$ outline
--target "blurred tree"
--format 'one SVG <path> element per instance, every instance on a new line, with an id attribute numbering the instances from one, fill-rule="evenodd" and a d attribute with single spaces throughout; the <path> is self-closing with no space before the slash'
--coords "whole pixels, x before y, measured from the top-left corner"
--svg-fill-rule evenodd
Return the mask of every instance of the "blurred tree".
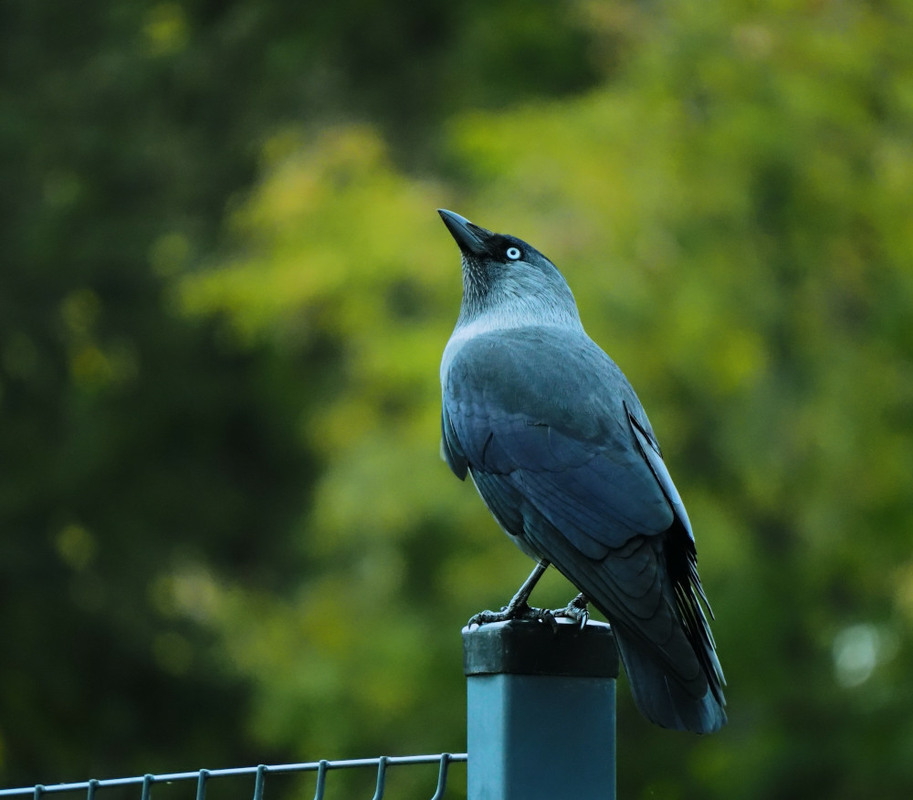
<path id="1" fill-rule="evenodd" d="M 246 694 L 221 667 L 202 628 L 170 614 L 158 598 L 159 577 L 199 552 L 229 573 L 282 585 L 292 577 L 293 543 L 278 534 L 295 518 L 312 474 L 311 459 L 284 435 L 303 401 L 286 404 L 293 389 L 271 373 L 269 354 L 220 346 L 212 324 L 189 323 L 173 313 L 163 292 L 162 275 L 211 245 L 225 195 L 251 173 L 233 163 L 238 142 L 204 146 L 230 118 L 181 120 L 184 105 L 198 90 L 174 74 L 174 59 L 186 52 L 187 30 L 175 5 L 170 16 L 102 4 L 65 7 L 11 2 L 3 7 L 4 102 L 0 111 L 3 175 L 2 214 L 4 261 L 0 299 L 0 449 L 3 455 L 0 625 L 5 641 L 0 673 L 0 773 L 5 783 L 55 779 L 67 775 L 172 766 L 176 752 L 207 760 L 244 752 L 245 731 L 234 720 L 243 714 Z M 222 725 L 223 740 L 212 738 L 212 724 Z"/>

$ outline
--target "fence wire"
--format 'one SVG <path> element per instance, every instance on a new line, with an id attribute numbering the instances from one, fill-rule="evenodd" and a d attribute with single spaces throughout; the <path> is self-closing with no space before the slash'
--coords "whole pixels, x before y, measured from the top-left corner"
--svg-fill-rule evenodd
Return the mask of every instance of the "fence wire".
<path id="1" fill-rule="evenodd" d="M 467 754 L 441 754 L 406 756 L 383 756 L 376 758 L 308 762 L 218 769 L 156 774 L 109 779 L 92 779 L 86 781 L 33 786 L 0 790 L 0 797 L 30 797 L 34 800 L 42 800 L 44 795 L 67 792 L 86 792 L 86 800 L 96 800 L 96 791 L 106 788 L 134 786 L 142 787 L 140 800 L 151 800 L 153 785 L 186 781 L 196 781 L 195 800 L 205 800 L 208 781 L 220 778 L 254 776 L 253 800 L 263 800 L 267 775 L 316 772 L 316 788 L 314 800 L 324 800 L 327 772 L 334 770 L 373 767 L 377 770 L 376 788 L 372 800 L 383 800 L 388 767 L 439 763 L 437 784 L 431 800 L 442 800 L 446 786 L 449 764 L 467 761 Z"/>

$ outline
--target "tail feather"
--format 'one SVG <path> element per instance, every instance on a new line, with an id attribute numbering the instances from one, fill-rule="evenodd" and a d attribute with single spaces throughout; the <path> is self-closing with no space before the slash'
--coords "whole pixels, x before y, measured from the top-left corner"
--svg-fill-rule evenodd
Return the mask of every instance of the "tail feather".
<path id="1" fill-rule="evenodd" d="M 697 690 L 694 681 L 682 682 L 657 655 L 655 649 L 637 638 L 626 634 L 616 626 L 615 631 L 616 639 L 635 702 L 641 713 L 653 722 L 663 727 L 702 734 L 716 732 L 726 723 L 725 702 L 719 689 L 709 681 L 699 681 L 697 685 L 703 685 L 703 691 Z"/>

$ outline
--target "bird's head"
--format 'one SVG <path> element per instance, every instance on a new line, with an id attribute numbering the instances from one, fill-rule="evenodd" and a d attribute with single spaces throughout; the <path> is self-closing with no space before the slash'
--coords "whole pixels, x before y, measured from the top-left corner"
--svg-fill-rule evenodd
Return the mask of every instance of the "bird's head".
<path id="1" fill-rule="evenodd" d="M 513 236 L 494 233 L 451 211 L 439 209 L 439 214 L 462 252 L 463 300 L 458 326 L 485 316 L 496 316 L 505 327 L 521 327 L 527 325 L 555 324 L 578 327 L 580 323 L 575 301 L 566 280 L 550 260 L 529 244 Z"/>

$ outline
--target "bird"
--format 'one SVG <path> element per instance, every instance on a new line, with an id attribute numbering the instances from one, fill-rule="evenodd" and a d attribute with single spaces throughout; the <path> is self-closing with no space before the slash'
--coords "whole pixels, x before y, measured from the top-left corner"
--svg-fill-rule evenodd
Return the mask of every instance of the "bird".
<path id="1" fill-rule="evenodd" d="M 548 258 L 522 239 L 490 231 L 447 209 L 437 210 L 461 253 L 462 299 L 456 324 L 443 353 L 440 371 L 442 394 L 442 457 L 461 481 L 469 475 L 484 503 L 504 531 L 537 565 L 510 603 L 499 612 L 484 611 L 470 620 L 474 625 L 509 619 L 546 619 L 552 614 L 529 606 L 531 590 L 548 567 L 553 566 L 581 592 L 562 613 L 585 621 L 588 603 L 600 610 L 612 627 L 636 706 L 646 718 L 662 727 L 701 734 L 715 732 L 726 723 L 723 673 L 708 619 L 714 618 L 698 574 L 694 535 L 685 507 L 667 468 L 644 408 L 621 369 L 585 332 L 573 294 L 565 278 Z"/>

